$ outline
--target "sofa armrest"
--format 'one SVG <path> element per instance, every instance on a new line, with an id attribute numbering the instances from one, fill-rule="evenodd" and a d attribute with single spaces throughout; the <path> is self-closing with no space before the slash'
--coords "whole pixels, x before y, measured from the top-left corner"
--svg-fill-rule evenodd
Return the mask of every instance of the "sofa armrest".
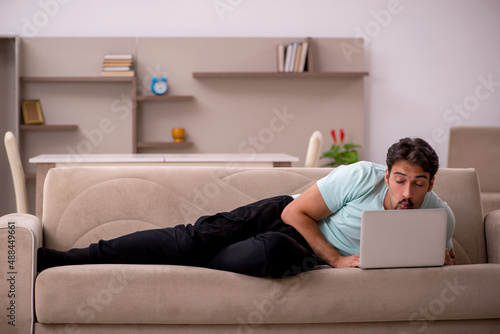
<path id="1" fill-rule="evenodd" d="M 36 253 L 38 248 L 42 246 L 42 227 L 39 219 L 32 215 L 15 213 L 17 214 L 10 214 L 0 217 L 0 257 L 2 258 L 0 271 L 0 275 L 3 289 L 0 294 L 0 308 L 5 312 L 7 316 L 0 324 L 0 332 L 5 334 L 10 333 L 32 333 L 34 320 L 34 300 L 33 295 L 36 273 Z"/>
<path id="2" fill-rule="evenodd" d="M 487 251 L 488 263 L 500 263 L 500 210 L 495 210 L 487 214 L 485 218 L 485 232 Z"/>

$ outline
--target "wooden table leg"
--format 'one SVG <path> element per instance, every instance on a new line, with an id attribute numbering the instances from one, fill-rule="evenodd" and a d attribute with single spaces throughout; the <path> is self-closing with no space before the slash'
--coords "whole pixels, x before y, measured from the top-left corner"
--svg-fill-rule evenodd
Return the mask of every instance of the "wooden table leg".
<path id="1" fill-rule="evenodd" d="M 36 194 L 35 198 L 36 202 L 36 216 L 42 221 L 43 207 L 43 188 L 45 179 L 47 174 L 50 169 L 55 167 L 55 163 L 38 163 L 36 167 Z"/>

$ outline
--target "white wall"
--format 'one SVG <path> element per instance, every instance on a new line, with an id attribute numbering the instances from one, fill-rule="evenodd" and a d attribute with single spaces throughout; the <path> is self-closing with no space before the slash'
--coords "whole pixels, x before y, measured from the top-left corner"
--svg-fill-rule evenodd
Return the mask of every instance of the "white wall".
<path id="1" fill-rule="evenodd" d="M 500 126 L 500 0 L 418 0 L 385 1 L 379 0 L 276 0 L 272 1 L 256 0 L 177 0 L 109 0 L 105 1 L 87 0 L 30 0 L 16 1 L 0 0 L 0 34 L 17 34 L 21 36 L 51 37 L 68 36 L 203 36 L 217 37 L 232 36 L 267 37 L 283 36 L 298 37 L 304 36 L 321 37 L 365 37 L 366 46 L 366 69 L 370 71 L 370 77 L 366 81 L 366 131 L 364 147 L 366 159 L 383 163 L 387 147 L 402 136 L 420 136 L 432 142 L 440 155 L 442 166 L 446 166 L 447 152 L 447 134 L 450 126 L 459 125 Z M 342 127 L 340 123 L 331 127 Z"/>

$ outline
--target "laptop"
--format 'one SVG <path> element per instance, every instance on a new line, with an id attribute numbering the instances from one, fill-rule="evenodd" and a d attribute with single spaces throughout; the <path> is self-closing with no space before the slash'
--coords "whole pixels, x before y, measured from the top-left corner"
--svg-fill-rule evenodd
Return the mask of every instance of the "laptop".
<path id="1" fill-rule="evenodd" d="M 427 267 L 432 266 L 443 266 L 445 259 L 446 238 L 447 230 L 447 209 L 434 209 L 390 210 L 363 211 L 361 221 L 360 250 L 360 268 L 366 269 L 375 268 Z"/>

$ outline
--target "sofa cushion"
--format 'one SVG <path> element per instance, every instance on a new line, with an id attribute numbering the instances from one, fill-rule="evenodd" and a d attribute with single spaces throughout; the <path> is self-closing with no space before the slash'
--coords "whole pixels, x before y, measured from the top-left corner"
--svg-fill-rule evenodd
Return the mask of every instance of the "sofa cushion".
<path id="1" fill-rule="evenodd" d="M 485 192 L 481 193 L 481 197 L 482 201 L 484 214 L 485 216 L 489 213 L 496 210 L 500 210 L 500 193 L 483 193 Z"/>
<path id="2" fill-rule="evenodd" d="M 472 321 L 468 320 L 412 322 L 410 326 L 407 322 L 388 322 L 352 323 L 320 324 L 258 324 L 218 325 L 149 325 L 139 324 L 133 325 L 129 324 L 119 325 L 87 324 L 45 324 L 35 323 L 34 329 L 36 334 L 66 334 L 70 333 L 87 334 L 103 333 L 114 334 L 230 334 L 238 333 L 243 334 L 301 334 L 305 333 L 310 334 L 391 334 L 418 333 L 495 333 L 500 326 L 500 320 L 494 319 Z"/>
<path id="3" fill-rule="evenodd" d="M 389 269 L 379 270 L 345 269 L 319 269 L 283 279 L 258 278 L 227 272 L 194 267 L 139 265 L 88 265 L 51 268 L 42 272 L 37 278 L 35 290 L 36 315 L 40 323 L 159 324 L 188 324 L 325 323 L 349 322 L 439 320 L 500 318 L 500 289 L 482 288 L 496 286 L 500 280 L 500 264 L 479 264 L 433 268 Z"/>

